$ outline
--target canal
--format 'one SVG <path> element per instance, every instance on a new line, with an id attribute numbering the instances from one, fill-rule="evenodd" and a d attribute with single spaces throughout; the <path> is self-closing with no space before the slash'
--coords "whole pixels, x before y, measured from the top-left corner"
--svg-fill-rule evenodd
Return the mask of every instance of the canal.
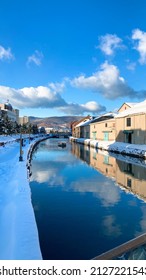
<path id="1" fill-rule="evenodd" d="M 71 143 L 66 139 L 67 144 L 65 148 L 58 147 L 59 139 L 52 138 L 44 141 L 39 144 L 33 153 L 30 183 L 32 198 L 32 202 L 35 214 L 43 260 L 67 260 L 90 259 L 129 240 L 146 232 L 146 165 L 144 161 L 118 155 L 112 155 L 75 143 Z"/>

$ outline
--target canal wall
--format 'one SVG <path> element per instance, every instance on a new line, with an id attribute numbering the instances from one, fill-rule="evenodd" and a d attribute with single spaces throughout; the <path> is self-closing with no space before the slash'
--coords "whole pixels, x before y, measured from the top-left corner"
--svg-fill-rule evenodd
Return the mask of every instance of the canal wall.
<path id="1" fill-rule="evenodd" d="M 26 164 L 28 175 L 28 179 L 31 175 L 31 164 L 32 156 L 33 152 L 39 143 L 50 138 L 50 136 L 42 136 L 42 138 L 36 139 L 33 141 L 29 147 L 27 154 L 27 160 Z"/>
<path id="2" fill-rule="evenodd" d="M 81 144 L 96 148 L 97 149 L 108 151 L 125 155 L 146 159 L 146 145 L 139 145 L 126 143 L 122 142 L 108 141 L 101 141 L 89 139 L 82 138 L 78 138 L 70 137 L 70 141 L 72 142 L 76 142 Z"/>

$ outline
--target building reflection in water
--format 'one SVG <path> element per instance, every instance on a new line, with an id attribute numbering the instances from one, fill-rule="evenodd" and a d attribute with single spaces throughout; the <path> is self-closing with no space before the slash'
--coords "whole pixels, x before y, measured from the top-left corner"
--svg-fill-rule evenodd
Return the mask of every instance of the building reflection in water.
<path id="1" fill-rule="evenodd" d="M 129 192 L 137 196 L 142 200 L 146 201 L 146 161 L 139 159 L 135 159 L 131 157 L 113 154 L 110 156 L 108 152 L 98 150 L 74 143 L 73 142 L 72 149 L 72 153 L 89 164 L 91 166 L 99 172 L 108 177 L 114 179 L 114 180 L 120 188 L 121 186 L 124 191 Z M 146 260 L 146 245 L 139 245 L 137 240 L 137 248 L 132 250 L 132 249 L 121 255 L 117 255 L 114 259 L 122 259 L 129 260 L 133 259 L 138 260 Z M 145 210 L 142 208 L 143 216 L 140 220 L 141 227 L 145 233 Z M 110 217 L 106 217 L 107 220 Z"/>
<path id="2" fill-rule="evenodd" d="M 118 186 L 123 188 L 126 192 L 130 192 L 136 195 L 141 199 L 145 200 L 146 202 L 146 163 L 141 163 L 143 162 L 138 163 L 138 160 L 136 161 L 130 157 L 126 156 L 126 161 L 124 161 L 125 157 L 118 155 L 118 160 L 112 153 L 112 156 L 109 155 L 108 152 L 97 150 L 81 144 L 80 145 L 73 142 L 72 145 L 71 150 L 74 155 L 79 158 L 85 162 L 89 163 L 88 164 L 99 172 L 110 178 L 114 179 Z"/>
<path id="3" fill-rule="evenodd" d="M 138 160 L 130 157 L 122 157 L 122 155 L 114 154 L 111 156 L 107 153 L 76 143 L 68 144 L 65 149 L 59 148 L 57 139 L 50 139 L 39 144 L 37 152 L 33 154 L 32 167 L 32 174 L 30 181 L 32 196 L 32 200 L 39 233 L 41 248 L 44 259 L 90 259 L 98 255 L 124 243 L 146 232 L 146 205 L 142 200 L 131 194 L 136 193 L 142 199 L 146 200 L 145 187 L 145 178 L 146 162 L 141 162 L 139 166 Z M 132 165 L 133 161 L 138 162 Z"/>

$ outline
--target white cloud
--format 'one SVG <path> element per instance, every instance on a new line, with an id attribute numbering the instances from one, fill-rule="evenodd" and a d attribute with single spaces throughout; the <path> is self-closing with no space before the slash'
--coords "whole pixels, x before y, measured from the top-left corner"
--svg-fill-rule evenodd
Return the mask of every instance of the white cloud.
<path id="1" fill-rule="evenodd" d="M 0 44 L 0 60 L 9 60 L 14 59 L 14 55 L 12 53 L 10 48 L 6 49 L 2 46 Z"/>
<path id="2" fill-rule="evenodd" d="M 49 87 L 55 92 L 62 93 L 65 88 L 65 83 L 63 82 L 61 83 L 49 83 Z"/>
<path id="3" fill-rule="evenodd" d="M 104 36 L 100 36 L 99 38 L 99 42 L 100 42 L 99 46 L 97 46 L 98 49 L 99 47 L 101 51 L 105 53 L 105 54 L 109 56 L 113 55 L 115 50 L 119 48 L 123 48 L 122 42 L 122 38 L 121 40 L 117 35 L 113 34 L 107 34 Z"/>
<path id="4" fill-rule="evenodd" d="M 52 108 L 61 106 L 66 105 L 66 103 L 59 93 L 53 91 L 48 87 L 41 86 L 35 87 L 27 87 L 20 89 L 16 89 L 8 87 L 0 86 L 0 98 L 4 100 L 9 99 L 10 101 L 14 107 L 23 108 Z"/>
<path id="5" fill-rule="evenodd" d="M 120 226 L 121 225 L 117 224 L 116 217 L 113 215 L 108 215 L 110 216 L 105 216 L 104 220 L 103 221 L 103 227 L 105 228 L 104 233 L 104 234 L 108 236 L 112 236 L 113 238 L 113 234 L 116 238 L 117 237 L 122 235 L 122 231 Z"/>
<path id="6" fill-rule="evenodd" d="M 43 170 L 35 171 L 34 175 L 32 175 L 31 180 L 31 181 L 35 181 L 39 183 L 46 183 L 50 186 L 48 187 L 58 186 L 60 187 L 64 185 L 64 178 L 65 177 L 57 175 L 59 174 L 59 173 L 57 168 L 52 168 L 54 169 L 47 170 Z"/>
<path id="7" fill-rule="evenodd" d="M 140 232 L 136 232 L 136 236 L 140 235 L 142 231 L 143 232 L 146 232 L 146 211 L 145 207 L 142 206 L 141 208 L 141 212 L 142 214 L 139 220 Z"/>
<path id="8" fill-rule="evenodd" d="M 96 92 L 101 93 L 104 97 L 109 99 L 113 99 L 124 96 L 128 96 L 132 97 L 136 94 L 134 90 L 128 86 L 126 82 L 122 76 L 121 78 L 118 68 L 114 65 L 107 62 L 105 62 L 105 63 L 101 65 L 100 70 L 88 77 L 86 77 L 82 75 L 70 81 L 71 85 L 78 88 L 89 89 Z"/>
<path id="9" fill-rule="evenodd" d="M 127 67 L 128 70 L 134 71 L 136 67 L 136 63 L 135 62 L 131 62 L 127 61 L 128 62 Z"/>
<path id="10" fill-rule="evenodd" d="M 139 52 L 140 57 L 139 62 L 142 64 L 146 64 L 146 32 L 144 32 L 139 29 L 135 29 L 134 31 L 133 29 L 132 35 L 132 39 L 136 41 L 135 45 L 135 49 Z"/>
<path id="11" fill-rule="evenodd" d="M 89 192 L 93 193 L 94 196 L 100 199 L 101 203 L 106 207 L 108 207 L 114 205 L 119 202 L 120 198 L 119 192 L 117 188 L 114 186 L 113 181 L 110 180 L 106 181 L 97 180 L 96 178 L 88 178 L 90 179 L 84 178 L 82 178 L 77 181 L 79 182 L 72 182 L 70 186 L 74 191 L 83 192 L 81 193 Z M 89 187 L 90 185 L 90 189 Z"/>
<path id="12" fill-rule="evenodd" d="M 82 104 L 72 103 L 66 104 L 66 106 L 61 107 L 60 110 L 67 114 L 71 114 L 76 115 L 76 114 L 81 115 L 85 113 L 90 113 L 97 114 L 97 113 L 106 111 L 106 107 L 105 106 L 101 106 L 101 105 L 94 101 L 91 101 L 84 104 Z"/>
<path id="13" fill-rule="evenodd" d="M 49 181 L 50 177 L 52 177 L 54 173 L 54 170 L 35 170 L 35 171 L 33 174 L 32 172 L 31 181 L 35 181 L 39 183 L 43 183 Z"/>
<path id="14" fill-rule="evenodd" d="M 2 86 L 0 86 L 0 96 L 2 100 L 4 100 L 9 99 L 12 105 L 15 107 L 20 109 L 25 108 L 56 108 L 61 111 L 67 114 L 79 114 L 81 115 L 85 113 L 95 113 L 103 111 L 107 110 L 106 109 L 105 107 L 100 105 L 94 101 L 91 101 L 84 104 L 71 103 L 67 103 L 61 96 L 59 92 L 62 88 L 63 91 L 63 84 L 56 84 L 58 85 L 52 84 L 51 83 L 51 87 L 37 86 L 39 87 L 27 87 L 20 89 L 16 89 L 8 87 Z"/>
<path id="15" fill-rule="evenodd" d="M 37 50 L 36 49 L 33 55 L 32 53 L 32 55 L 28 57 L 27 62 L 28 67 L 31 63 L 33 63 L 38 66 L 40 66 L 42 62 L 43 56 L 42 52 L 40 52 Z"/>

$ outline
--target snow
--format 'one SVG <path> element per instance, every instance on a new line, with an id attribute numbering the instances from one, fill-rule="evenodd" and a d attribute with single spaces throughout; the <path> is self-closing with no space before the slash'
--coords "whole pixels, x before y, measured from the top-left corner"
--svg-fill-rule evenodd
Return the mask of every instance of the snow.
<path id="1" fill-rule="evenodd" d="M 28 139 L 24 141 L 26 142 L 25 147 L 23 147 L 23 161 L 19 161 L 20 144 L 14 140 L 20 136 L 15 136 L 11 137 L 7 136 L 0 136 L 0 142 L 6 142 L 5 146 L 0 146 L 0 214 L 0 230 L 1 234 L 0 243 L 0 259 L 11 260 L 38 260 L 42 259 L 39 243 L 38 233 L 35 218 L 31 201 L 31 194 L 28 177 L 26 165 L 27 161 L 27 156 L 30 146 Z M 33 143 L 37 140 L 33 140 L 32 143 Z"/>
<path id="2" fill-rule="evenodd" d="M 140 102 L 136 104 L 136 105 L 129 109 L 127 109 L 117 114 L 119 115 L 115 116 L 115 118 L 119 118 L 128 116 L 129 115 L 142 113 L 146 113 L 146 100 L 142 101 L 144 102 Z"/>
<path id="3" fill-rule="evenodd" d="M 5 146 L 0 146 L 0 222 L 1 235 L 0 242 L 0 260 L 41 260 L 42 258 L 39 242 L 38 232 L 31 200 L 31 193 L 26 165 L 27 165 L 27 157 L 35 142 L 43 138 L 38 138 L 29 143 L 28 139 L 25 140 L 25 145 L 23 148 L 23 161 L 19 161 L 20 143 L 14 140 L 19 139 L 19 136 L 0 136 L 0 143 L 5 142 Z M 70 137 L 70 141 L 75 141 L 102 150 L 119 153 L 117 155 L 122 160 L 122 154 L 137 156 L 134 163 L 145 164 L 145 160 L 140 158 L 146 158 L 146 145 L 137 145 L 111 141 L 100 141 L 88 139 Z M 123 160 L 130 160 L 124 156 Z M 24 137 L 28 138 L 28 135 Z"/>
<path id="4" fill-rule="evenodd" d="M 20 138 L 20 135 L 18 134 L 16 135 L 0 135 L 0 144 L 1 142 L 8 143 L 16 141 L 15 140 Z M 23 135 L 23 138 L 28 138 L 28 134 L 24 134 L 26 135 Z"/>
<path id="5" fill-rule="evenodd" d="M 146 158 L 146 145 L 141 145 L 125 143 L 121 142 L 109 141 L 101 141 L 89 139 L 82 138 L 78 138 L 70 137 L 70 140 L 73 141 L 90 146 L 96 148 L 112 152 L 119 153 L 132 156 L 143 158 Z"/>
<path id="6" fill-rule="evenodd" d="M 124 103 L 131 107 L 132 107 L 136 105 L 138 104 L 136 103 L 131 103 L 128 102 Z"/>
<path id="7" fill-rule="evenodd" d="M 75 126 L 78 127 L 85 126 L 89 125 L 92 121 L 94 119 L 89 119 L 85 120 L 81 122 L 77 125 Z"/>
<path id="8" fill-rule="evenodd" d="M 97 121 L 102 121 L 104 117 L 107 118 L 105 117 L 109 117 L 109 120 L 111 118 L 115 118 L 117 114 L 118 113 L 108 112 L 104 114 L 102 114 L 100 115 L 95 118 L 90 122 L 93 123 Z"/>

